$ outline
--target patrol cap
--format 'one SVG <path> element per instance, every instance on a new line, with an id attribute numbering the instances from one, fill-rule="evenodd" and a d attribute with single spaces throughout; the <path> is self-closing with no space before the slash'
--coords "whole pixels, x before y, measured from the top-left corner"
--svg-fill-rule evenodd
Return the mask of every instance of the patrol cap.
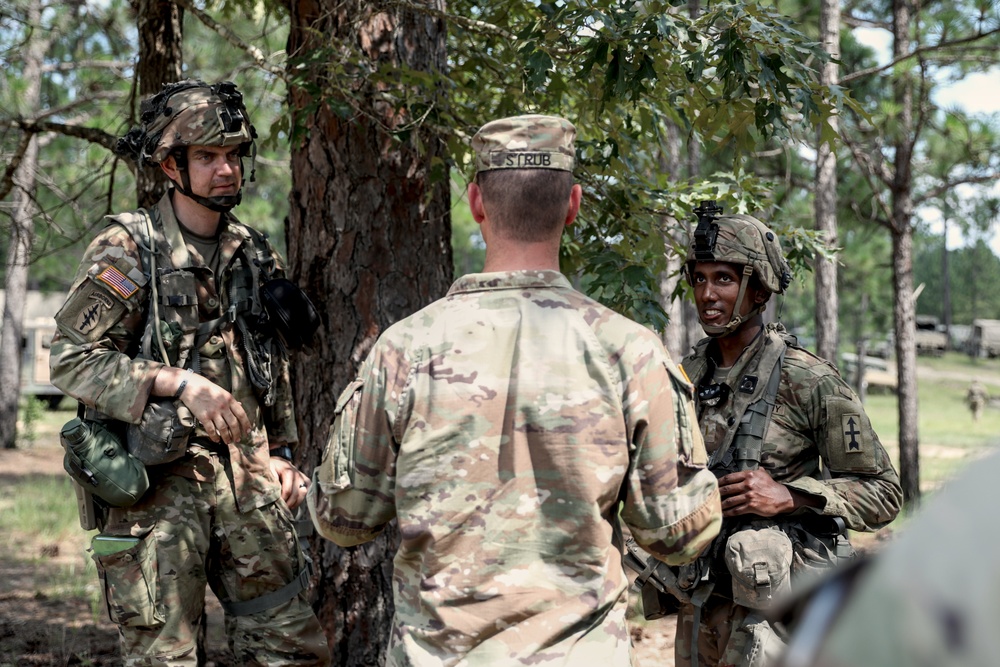
<path id="1" fill-rule="evenodd" d="M 575 164 L 574 142 L 576 134 L 576 127 L 563 117 L 529 114 L 500 119 L 485 124 L 472 139 L 477 172 L 501 169 L 546 169 L 572 171 Z"/>

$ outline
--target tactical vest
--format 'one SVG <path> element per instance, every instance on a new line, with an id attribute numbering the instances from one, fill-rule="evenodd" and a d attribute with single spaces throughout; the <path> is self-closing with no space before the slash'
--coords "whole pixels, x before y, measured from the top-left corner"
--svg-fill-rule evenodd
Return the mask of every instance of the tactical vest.
<path id="1" fill-rule="evenodd" d="M 781 367 L 789 341 L 782 335 L 771 337 L 768 330 L 762 335 L 769 336 L 764 345 L 764 349 L 755 367 L 748 368 L 730 397 L 724 399 L 733 401 L 733 414 L 740 416 L 735 428 L 728 431 L 724 439 L 711 454 L 708 467 L 719 477 L 730 472 L 758 469 L 761 460 L 764 438 L 772 416 L 780 383 Z M 695 380 L 697 413 L 701 416 L 701 403 L 707 379 L 711 377 L 712 365 L 704 351 L 711 339 L 700 342 L 696 349 L 698 353 L 689 373 Z"/>
<path id="2" fill-rule="evenodd" d="M 155 207 L 150 211 L 142 209 L 109 217 L 109 224 L 117 224 L 124 228 L 139 248 L 143 273 L 156 279 L 150 279 L 150 296 L 145 316 L 146 322 L 137 352 L 142 358 L 155 359 L 172 366 L 192 369 L 196 374 L 201 371 L 199 350 L 212 334 L 229 322 L 240 330 L 248 377 L 266 405 L 273 405 L 274 399 L 271 360 L 275 353 L 273 337 L 261 335 L 258 325 L 264 313 L 259 286 L 276 275 L 276 263 L 263 234 L 245 225 L 229 222 L 233 227 L 250 238 L 251 243 L 242 245 L 233 261 L 228 297 L 228 307 L 220 317 L 201 324 L 199 317 L 196 275 L 192 271 L 174 266 L 190 266 L 190 256 L 179 226 L 175 220 L 162 218 Z M 168 248 L 171 259 L 171 267 L 158 266 L 157 257 L 165 254 Z M 217 277 L 221 297 L 221 275 Z"/>

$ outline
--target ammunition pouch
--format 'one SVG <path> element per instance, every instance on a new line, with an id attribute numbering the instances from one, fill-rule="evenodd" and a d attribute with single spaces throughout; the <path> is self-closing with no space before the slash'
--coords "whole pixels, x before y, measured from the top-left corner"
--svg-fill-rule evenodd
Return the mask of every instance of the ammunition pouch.
<path id="1" fill-rule="evenodd" d="M 173 461 L 183 456 L 186 451 L 188 440 L 196 425 L 196 421 L 192 413 L 181 401 L 170 398 L 155 398 L 151 397 L 144 410 L 139 423 L 128 425 L 126 433 L 126 444 L 128 452 L 145 465 L 157 465 Z"/>
<path id="2" fill-rule="evenodd" d="M 136 503 L 150 486 L 145 468 L 139 460 L 129 454 L 123 445 L 120 437 L 99 422 L 82 419 L 78 417 L 64 425 L 61 431 L 61 442 L 66 451 L 64 458 L 64 469 L 83 488 L 112 507 L 128 507 Z"/>
<path id="3" fill-rule="evenodd" d="M 731 578 L 734 602 L 747 608 L 763 610 L 769 608 L 776 597 L 789 591 L 793 551 L 791 540 L 784 532 L 777 528 L 744 529 L 730 536 L 725 545 L 725 562 Z"/>

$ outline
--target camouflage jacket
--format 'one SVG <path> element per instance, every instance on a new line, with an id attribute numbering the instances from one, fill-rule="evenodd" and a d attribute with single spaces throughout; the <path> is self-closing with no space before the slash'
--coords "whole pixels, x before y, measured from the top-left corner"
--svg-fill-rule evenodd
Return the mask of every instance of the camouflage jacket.
<path id="1" fill-rule="evenodd" d="M 627 599 L 619 517 L 650 552 L 672 564 L 693 560 L 718 532 L 721 513 L 716 482 L 705 467 L 706 453 L 694 423 L 691 389 L 652 332 L 573 290 L 566 278 L 554 270 L 464 275 L 443 298 L 385 331 L 338 402 L 338 412 L 309 497 L 310 512 L 320 532 L 343 546 L 373 539 L 395 517 L 403 539 L 395 559 L 395 619 L 388 665 L 629 664 L 630 641 L 625 622 Z"/>
<path id="2" fill-rule="evenodd" d="M 856 395 L 828 362 L 793 344 L 788 336 L 775 408 L 765 434 L 760 465 L 777 481 L 797 491 L 823 499 L 820 514 L 843 518 L 849 528 L 861 531 L 875 530 L 892 521 L 900 510 L 902 494 L 898 476 Z M 786 338 L 779 327 L 771 324 L 742 354 L 725 376 L 725 397 L 714 405 L 699 400 L 699 422 L 709 454 L 732 441 L 746 404 L 762 395 L 774 361 L 766 368 L 768 358 L 776 359 L 775 352 L 786 346 Z M 682 363 L 690 378 L 699 386 L 712 382 L 711 373 L 714 366 L 709 357 L 711 339 L 704 339 Z M 830 475 L 824 480 L 820 462 Z"/>
<path id="3" fill-rule="evenodd" d="M 109 224 L 88 246 L 66 301 L 56 317 L 57 330 L 52 343 L 50 361 L 52 383 L 67 394 L 117 421 L 137 423 L 141 416 L 162 362 L 135 356 L 149 307 L 149 280 L 142 270 L 141 254 L 135 240 L 123 226 L 135 213 L 112 217 Z M 255 428 L 243 440 L 228 447 L 241 512 L 271 503 L 280 496 L 280 486 L 270 469 L 268 449 L 297 441 L 287 359 L 282 356 L 272 360 L 276 399 L 271 407 L 264 407 L 248 379 L 240 331 L 226 320 L 200 347 L 201 374 L 232 393 L 239 400 Z M 163 279 L 159 287 L 161 303 L 173 296 L 188 304 L 174 310 L 183 321 L 179 327 L 189 329 L 220 316 L 229 307 L 229 285 L 236 255 L 252 251 L 250 231 L 231 214 L 224 214 L 220 236 L 222 282 L 218 282 L 197 251 L 183 242 L 168 191 L 155 207 L 164 229 L 157 247 L 156 268 L 161 269 L 189 269 L 196 278 L 188 284 L 179 283 L 174 294 Z M 199 467 L 186 456 L 173 463 L 155 467 L 153 474 L 175 473 L 199 479 Z M 174 360 L 182 343 L 177 326 L 163 327 L 167 354 Z M 193 437 L 207 436 L 200 423 Z"/>

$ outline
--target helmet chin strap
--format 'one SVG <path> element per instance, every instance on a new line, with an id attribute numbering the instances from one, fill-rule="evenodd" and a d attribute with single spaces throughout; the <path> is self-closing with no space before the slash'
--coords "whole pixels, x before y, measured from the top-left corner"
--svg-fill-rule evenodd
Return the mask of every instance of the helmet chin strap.
<path id="1" fill-rule="evenodd" d="M 739 315 L 738 312 L 744 298 L 749 279 L 753 272 L 752 266 L 748 265 L 744 265 L 740 288 L 735 304 L 733 314 L 728 324 L 721 326 L 708 324 L 701 320 L 701 316 L 699 313 L 699 320 L 703 329 L 708 336 L 715 338 L 723 337 L 734 333 L 743 323 L 764 310 L 766 306 L 766 302 L 754 308 L 744 315 Z"/>
<path id="2" fill-rule="evenodd" d="M 240 187 L 235 195 L 224 195 L 212 197 L 205 197 L 195 194 L 191 189 L 186 157 L 175 156 L 175 161 L 181 176 L 181 183 L 175 183 L 178 190 L 187 197 L 213 211 L 221 213 L 227 212 L 239 204 L 242 198 L 242 170 Z"/>

